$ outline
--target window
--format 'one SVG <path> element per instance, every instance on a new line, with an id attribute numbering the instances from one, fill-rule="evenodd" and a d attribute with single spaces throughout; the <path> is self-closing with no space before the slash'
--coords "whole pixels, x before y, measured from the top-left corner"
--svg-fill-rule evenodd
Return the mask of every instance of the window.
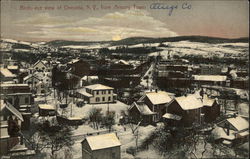
<path id="1" fill-rule="evenodd" d="M 112 158 L 115 158 L 115 154 L 116 153 L 112 152 Z"/>
<path id="2" fill-rule="evenodd" d="M 111 94 L 111 90 L 108 90 L 108 94 Z"/>
<path id="3" fill-rule="evenodd" d="M 28 104 L 29 102 L 29 97 L 26 97 L 25 100 L 25 104 Z"/>
<path id="4" fill-rule="evenodd" d="M 12 98 L 8 98 L 8 102 L 11 104 L 13 104 L 13 102 Z"/>
<path id="5" fill-rule="evenodd" d="M 100 98 L 98 96 L 96 99 L 96 102 L 99 102 L 100 100 Z"/>
<path id="6" fill-rule="evenodd" d="M 111 97 L 108 97 L 108 101 L 111 101 Z"/>
<path id="7" fill-rule="evenodd" d="M 105 101 L 105 97 L 102 97 L 102 101 Z"/>
<path id="8" fill-rule="evenodd" d="M 106 93 L 105 89 L 103 92 L 102 90 L 102 94 L 106 94 Z"/>
<path id="9" fill-rule="evenodd" d="M 96 94 L 99 95 L 99 91 L 96 91 Z"/>

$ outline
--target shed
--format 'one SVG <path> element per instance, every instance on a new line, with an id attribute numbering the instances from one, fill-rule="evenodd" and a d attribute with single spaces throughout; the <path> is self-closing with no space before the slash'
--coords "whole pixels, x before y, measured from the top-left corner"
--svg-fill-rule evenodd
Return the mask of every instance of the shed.
<path id="1" fill-rule="evenodd" d="M 95 136 L 87 136 L 82 142 L 82 159 L 120 159 L 121 157 L 121 147 L 120 149 L 121 144 L 115 133 L 111 133 L 107 134 L 103 134 Z"/>
<path id="2" fill-rule="evenodd" d="M 39 116 L 52 116 L 56 115 L 56 111 L 54 106 L 53 105 L 45 104 L 40 104 L 38 105 L 39 109 Z"/>

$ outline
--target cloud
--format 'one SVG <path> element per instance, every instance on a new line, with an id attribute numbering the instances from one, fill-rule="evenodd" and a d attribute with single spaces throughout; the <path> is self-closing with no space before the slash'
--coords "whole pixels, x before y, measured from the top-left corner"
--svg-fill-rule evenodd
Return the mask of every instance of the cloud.
<path id="1" fill-rule="evenodd" d="M 15 25 L 23 27 L 27 27 L 27 30 L 19 34 L 24 34 L 24 36 L 29 37 L 35 39 L 54 39 L 77 40 L 93 40 L 97 41 L 102 40 L 111 40 L 136 36 L 155 37 L 164 37 L 177 36 L 176 33 L 168 29 L 167 25 L 161 21 L 151 17 L 147 11 L 135 10 L 128 10 L 124 12 L 118 12 L 108 13 L 100 17 L 89 17 L 85 19 L 81 19 L 77 17 L 55 16 L 50 15 L 49 13 L 45 13 L 34 15 L 32 17 L 22 20 L 20 20 L 14 23 Z"/>

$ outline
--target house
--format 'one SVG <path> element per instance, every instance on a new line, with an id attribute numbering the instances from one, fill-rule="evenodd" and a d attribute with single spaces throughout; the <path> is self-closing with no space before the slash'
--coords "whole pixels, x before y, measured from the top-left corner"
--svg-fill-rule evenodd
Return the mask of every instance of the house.
<path id="1" fill-rule="evenodd" d="M 15 81 L 14 80 L 16 77 L 16 75 L 14 74 L 6 68 L 2 68 L 1 66 L 0 70 L 0 74 L 1 82 L 11 81 Z"/>
<path id="2" fill-rule="evenodd" d="M 39 111 L 39 116 L 55 116 L 56 114 L 56 110 L 54 106 L 53 105 L 45 104 L 40 104 L 38 105 Z"/>
<path id="3" fill-rule="evenodd" d="M 204 95 L 202 99 L 201 99 L 203 104 L 202 111 L 202 112 L 204 115 L 204 122 L 209 123 L 215 121 L 220 115 L 220 103 L 219 105 L 218 100 L 210 98 L 206 95 Z"/>
<path id="4" fill-rule="evenodd" d="M 20 111 L 23 116 L 24 120 L 24 124 L 23 122 L 22 127 L 23 130 L 27 130 L 29 127 L 30 123 L 30 119 L 31 115 L 30 108 L 33 103 L 34 99 L 33 99 L 31 91 L 28 85 L 29 84 L 18 84 L 8 83 L 10 84 L 5 83 L 0 85 L 1 91 L 1 99 L 6 99 L 6 101 L 12 105 L 19 111 Z"/>
<path id="5" fill-rule="evenodd" d="M 248 139 L 249 135 L 249 122 L 245 119 L 239 116 L 234 115 L 234 117 L 229 118 L 220 122 L 216 124 L 216 128 L 212 131 L 212 133 L 214 136 L 215 140 L 220 141 L 226 144 L 230 144 L 230 145 L 235 143 L 244 141 Z"/>
<path id="6" fill-rule="evenodd" d="M 1 106 L 0 113 L 0 156 L 11 156 L 11 158 L 23 158 L 27 157 L 27 158 L 32 156 L 36 153 L 35 152 L 34 150 L 29 150 L 23 143 L 23 136 L 19 134 L 20 130 L 22 123 L 23 125 L 24 119 L 21 113 L 13 106 L 9 103 L 3 100 L 0 101 Z"/>
<path id="7" fill-rule="evenodd" d="M 137 124 L 137 123 L 141 122 L 142 125 L 152 124 L 154 123 L 153 121 L 153 117 L 157 114 L 156 112 L 152 112 L 147 105 L 141 102 L 134 102 L 131 106 L 128 111 L 129 111 L 129 115 L 131 118 L 133 122 Z"/>
<path id="8" fill-rule="evenodd" d="M 172 99 L 167 92 L 155 90 L 156 91 L 149 92 L 145 92 L 145 95 L 141 97 L 138 101 L 138 102 L 142 102 L 146 104 L 151 111 L 156 113 L 157 114 L 153 116 L 153 121 L 156 122 L 160 121 L 162 117 L 166 112 L 166 107 L 172 100 Z"/>
<path id="9" fill-rule="evenodd" d="M 81 98 L 88 102 L 90 104 L 95 104 L 110 103 L 114 103 L 116 100 L 117 95 L 114 92 L 114 88 L 110 87 L 100 84 L 94 84 L 92 85 L 87 86 L 84 88 L 82 88 L 76 91 L 76 96 L 79 98 Z"/>
<path id="10" fill-rule="evenodd" d="M 221 86 L 225 86 L 227 81 L 227 76 L 219 75 L 194 75 L 192 76 L 193 78 L 193 82 L 200 86 L 201 85 L 206 85 Z"/>
<path id="11" fill-rule="evenodd" d="M 35 89 L 35 85 L 38 83 L 39 83 L 40 80 L 39 77 L 34 74 L 29 74 L 29 75 L 23 78 L 23 83 L 24 83 L 28 84 L 31 89 L 34 90 Z"/>
<path id="12" fill-rule="evenodd" d="M 85 85 L 90 83 L 93 84 L 96 82 L 98 82 L 98 76 L 85 76 L 81 78 L 80 82 L 79 86 L 80 84 L 80 87 L 86 86 Z"/>
<path id="13" fill-rule="evenodd" d="M 103 134 L 95 136 L 87 136 L 82 142 L 82 159 L 121 159 L 121 144 L 115 133 L 110 133 L 108 134 Z"/>
<path id="14" fill-rule="evenodd" d="M 195 95 L 191 94 L 186 96 L 177 97 L 168 104 L 166 112 L 170 114 L 170 115 L 163 114 L 165 119 L 172 115 L 172 116 L 177 115 L 175 118 L 171 117 L 168 118 L 171 120 L 175 119 L 179 121 L 176 126 L 178 125 L 187 126 L 191 126 L 195 123 L 200 124 L 201 120 L 201 110 L 203 106 L 203 102 L 202 104 L 201 100 L 197 99 Z M 179 118 L 180 116 L 181 118 L 181 119 Z"/>
<path id="15" fill-rule="evenodd" d="M 39 72 L 45 72 L 47 70 L 47 66 L 43 61 L 39 60 L 32 66 L 33 69 Z"/>
<path id="16" fill-rule="evenodd" d="M 9 150 L 13 147 L 13 144 L 17 144 L 19 141 L 17 137 L 21 126 L 21 122 L 23 122 L 23 118 L 20 112 L 11 105 L 3 100 L 1 100 L 0 119 L 1 123 L 0 130 L 0 147 L 1 145 L 0 151 L 0 155 L 7 154 Z"/>
<path id="17" fill-rule="evenodd" d="M 41 81 L 39 82 L 35 85 L 35 90 L 37 95 L 39 95 L 47 93 L 49 91 L 46 85 L 47 84 L 43 84 L 45 83 Z"/>
<path id="18" fill-rule="evenodd" d="M 217 65 L 200 65 L 199 67 L 200 71 L 199 74 L 202 75 L 218 75 L 222 73 L 222 67 Z"/>

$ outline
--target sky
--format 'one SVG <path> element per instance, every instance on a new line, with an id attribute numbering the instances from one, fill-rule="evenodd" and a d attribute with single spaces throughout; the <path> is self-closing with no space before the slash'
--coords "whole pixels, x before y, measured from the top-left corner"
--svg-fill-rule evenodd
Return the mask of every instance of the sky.
<path id="1" fill-rule="evenodd" d="M 189 0 L 185 1 L 181 0 L 174 1 L 170 0 L 160 1 L 153 1 L 149 0 L 145 1 L 118 0 L 110 1 L 60 1 L 21 1 L 1 0 L 1 38 L 13 39 L 27 41 L 40 41 L 63 40 L 86 41 L 97 41 L 118 40 L 130 37 L 163 37 L 184 36 L 195 35 L 228 38 L 233 38 L 248 37 L 249 33 L 249 13 L 248 0 Z"/>

